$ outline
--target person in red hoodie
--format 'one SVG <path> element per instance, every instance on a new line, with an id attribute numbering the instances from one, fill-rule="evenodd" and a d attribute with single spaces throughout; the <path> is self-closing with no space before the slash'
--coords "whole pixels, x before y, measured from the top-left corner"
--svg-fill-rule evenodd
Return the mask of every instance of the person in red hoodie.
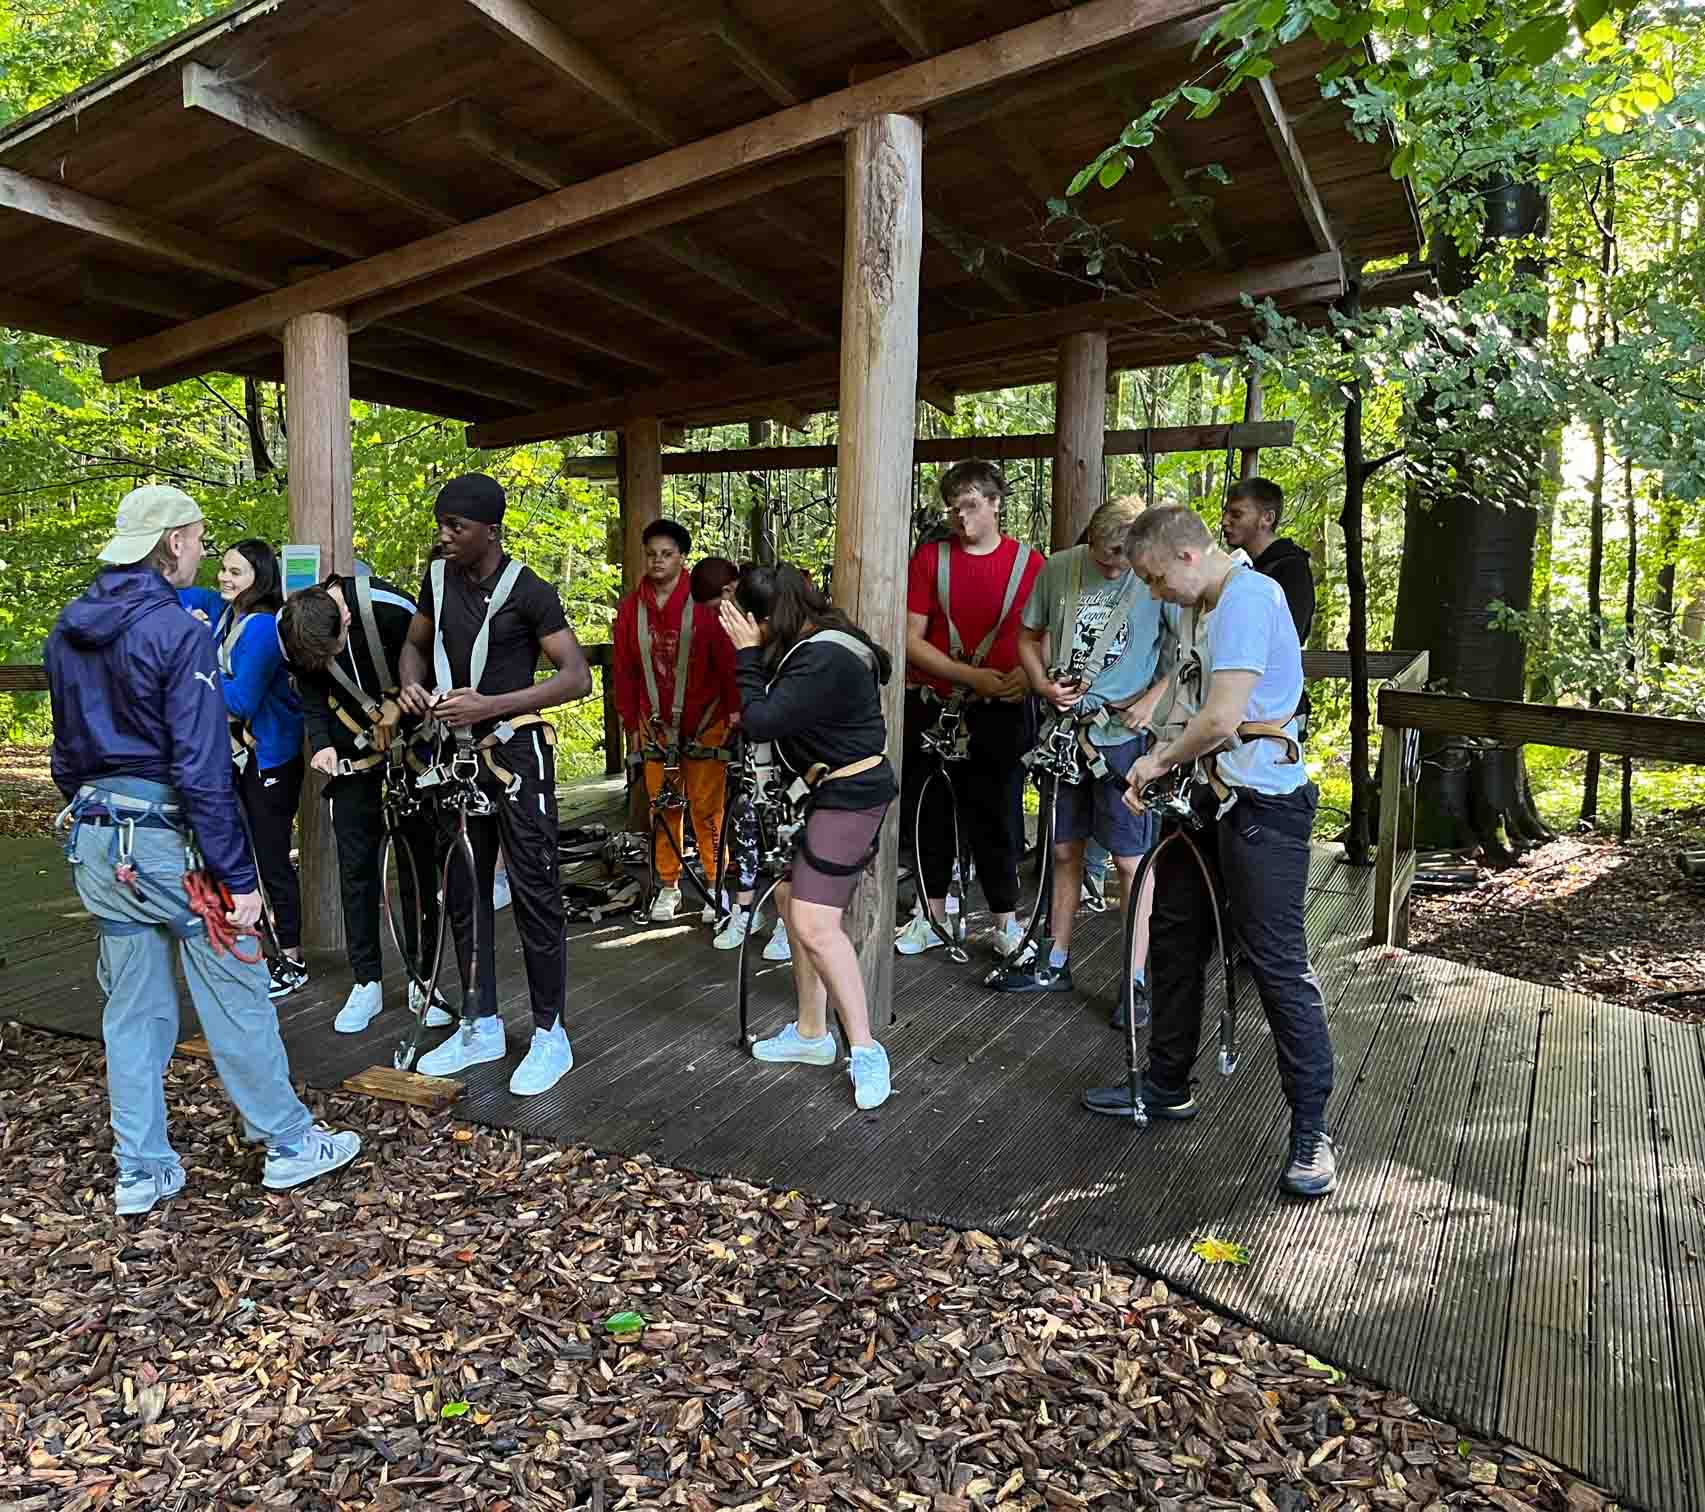
<path id="1" fill-rule="evenodd" d="M 652 522 L 643 532 L 644 576 L 619 605 L 612 638 L 615 696 L 630 755 L 643 755 L 647 791 L 654 803 L 668 776 L 685 793 L 707 887 L 714 898 L 721 879 L 717 876 L 729 718 L 740 709 L 732 646 L 717 620 L 717 604 L 695 605 L 684 561 L 692 545 L 689 531 L 677 522 L 665 519 Z M 666 809 L 667 836 L 654 847 L 653 866 L 658 888 L 649 913 L 653 921 L 673 920 L 681 904 L 680 875 L 685 825 L 680 807 Z"/>

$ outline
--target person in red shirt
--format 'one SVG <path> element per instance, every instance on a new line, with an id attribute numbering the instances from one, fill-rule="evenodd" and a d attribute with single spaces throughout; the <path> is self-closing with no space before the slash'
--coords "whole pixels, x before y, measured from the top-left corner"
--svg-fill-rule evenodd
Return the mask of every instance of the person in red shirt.
<path id="1" fill-rule="evenodd" d="M 612 635 L 615 697 L 630 756 L 642 753 L 647 791 L 654 803 L 664 784 L 666 768 L 679 770 L 678 781 L 687 798 L 701 865 L 712 897 L 718 886 L 719 837 L 726 777 L 724 758 L 716 754 L 727 740 L 730 717 L 740 708 L 732 646 L 718 621 L 718 604 L 695 605 L 684 560 L 691 547 L 691 534 L 680 523 L 665 519 L 652 522 L 643 532 L 644 578 L 619 606 Z M 649 914 L 654 921 L 673 920 L 679 908 L 684 822 L 680 808 L 666 810 L 668 836 L 656 845 L 652 863 L 659 888 Z"/>
<path id="2" fill-rule="evenodd" d="M 1000 531 L 1000 509 L 1008 491 L 1003 473 L 991 461 L 969 460 L 951 467 L 939 481 L 952 536 L 917 548 L 909 567 L 902 826 L 910 836 L 922 785 L 937 761 L 921 742 L 951 696 L 963 694 L 970 755 L 948 766 L 958 803 L 960 832 L 967 842 L 996 925 L 995 949 L 1004 956 L 1019 944 L 1023 931 L 1016 921 L 1025 753 L 1035 736 L 1025 697 L 1028 686 L 1016 652 L 1022 612 L 1044 560 L 1041 554 Z M 933 788 L 918 831 L 919 909 L 895 937 L 900 954 L 918 954 L 943 942 L 922 907 L 942 926 L 954 858 L 952 817 L 943 796 Z"/>

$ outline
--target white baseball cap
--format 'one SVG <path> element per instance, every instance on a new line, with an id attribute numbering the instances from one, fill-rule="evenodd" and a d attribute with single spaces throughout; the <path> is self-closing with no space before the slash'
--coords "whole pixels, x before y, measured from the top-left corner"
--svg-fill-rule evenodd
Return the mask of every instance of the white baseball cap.
<path id="1" fill-rule="evenodd" d="M 196 523 L 204 518 L 199 506 L 184 491 L 169 485 L 147 485 L 131 491 L 121 501 L 118 507 L 114 536 L 98 554 L 99 560 L 118 565 L 135 564 L 147 557 L 165 531 Z"/>

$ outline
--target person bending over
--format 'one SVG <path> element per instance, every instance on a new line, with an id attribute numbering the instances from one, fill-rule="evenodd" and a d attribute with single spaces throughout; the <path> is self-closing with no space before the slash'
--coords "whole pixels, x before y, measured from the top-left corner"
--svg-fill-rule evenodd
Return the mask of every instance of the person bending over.
<path id="1" fill-rule="evenodd" d="M 614 692 L 629 751 L 643 753 L 647 792 L 654 805 L 670 773 L 685 795 L 709 892 L 716 896 L 719 843 L 729 718 L 738 708 L 732 653 L 714 607 L 721 591 L 702 603 L 696 599 L 684 565 L 691 534 L 675 520 L 656 520 L 644 528 L 645 572 L 639 584 L 619 605 L 612 635 Z M 664 811 L 665 833 L 656 838 L 651 864 L 659 887 L 649 914 L 654 921 L 673 920 L 681 904 L 680 884 L 685 827 L 682 809 L 673 806 Z"/>
<path id="2" fill-rule="evenodd" d="M 405 738 L 418 721 L 402 714 L 398 702 L 401 655 L 417 606 L 382 577 L 334 575 L 294 595 L 278 614 L 279 636 L 304 709 L 312 767 L 327 776 L 339 863 L 341 900 L 353 987 L 333 1026 L 339 1034 L 364 1031 L 382 1009 L 381 864 L 384 835 L 384 793 L 392 744 Z M 402 938 L 414 976 L 425 976 L 438 936 L 436 824 L 423 805 L 408 814 L 395 841 Z M 448 1025 L 450 1014 L 437 1002 L 426 1011 L 428 1026 Z M 410 1011 L 420 1012 L 422 987 L 412 979 L 408 990 Z"/>
<path id="3" fill-rule="evenodd" d="M 423 580 L 401 659 L 399 702 L 404 712 L 425 716 L 469 739 L 480 757 L 478 781 L 493 801 L 493 813 L 466 819 L 477 872 L 471 888 L 465 865 L 450 868 L 446 902 L 464 983 L 469 981 L 478 911 L 477 999 L 465 1001 L 459 1030 L 417 1063 L 423 1075 L 448 1075 L 507 1055 L 495 975 L 493 877 L 499 845 L 504 853 L 531 1001 L 533 1032 L 530 1049 L 509 1080 L 511 1093 L 531 1096 L 552 1088 L 574 1065 L 565 1023 L 566 949 L 558 857 L 559 833 L 552 730 L 538 712 L 586 696 L 591 687 L 590 673 L 555 590 L 503 551 L 504 489 L 490 476 L 469 473 L 445 484 L 435 503 L 441 552 Z M 557 671 L 541 683 L 534 679 L 542 655 Z"/>
<path id="4" fill-rule="evenodd" d="M 1000 510 L 1008 489 L 999 467 L 972 459 L 945 472 L 938 488 L 953 531 L 946 539 L 919 546 L 908 569 L 907 672 L 902 780 L 902 826 L 917 830 L 921 852 L 916 859 L 922 881 L 917 912 L 895 938 L 897 952 L 916 955 L 944 943 L 945 901 L 955 857 L 953 819 L 943 792 L 915 820 L 922 786 L 934 766 L 923 740 L 951 697 L 963 698 L 968 755 L 946 765 L 962 829 L 993 917 L 995 953 L 1004 957 L 1018 947 L 1024 932 L 1016 920 L 1020 852 L 1012 816 L 1022 814 L 1024 755 L 1035 739 L 1018 650 L 1021 614 L 1044 562 L 1040 554 L 1000 530 Z"/>
<path id="5" fill-rule="evenodd" d="M 252 932 L 262 913 L 256 868 L 239 819 L 216 646 L 180 605 L 178 591 L 192 583 L 203 556 L 204 518 L 194 500 L 176 488 L 153 484 L 125 495 L 93 584 L 60 615 L 44 651 L 53 715 L 52 777 L 69 804 L 67 853 L 78 892 L 99 933 L 99 966 L 118 1214 L 141 1215 L 183 1188 L 186 1172 L 169 1139 L 163 1075 L 181 1031 L 173 946 L 226 1097 L 238 1108 L 246 1139 L 266 1145 L 263 1186 L 285 1190 L 350 1163 L 361 1149 L 358 1135 L 319 1128 L 294 1091 L 264 968 L 215 946 L 185 893 L 186 843 L 194 841 L 206 874 L 229 891 L 228 922 Z"/>
<path id="6" fill-rule="evenodd" d="M 1283 1089 L 1291 1109 L 1291 1137 L 1281 1185 L 1296 1196 L 1322 1196 L 1335 1185 L 1335 1155 L 1325 1116 L 1333 1082 L 1333 1057 L 1321 989 L 1309 960 L 1304 918 L 1316 791 L 1301 760 L 1294 719 L 1303 684 L 1300 644 L 1283 593 L 1273 580 L 1235 561 L 1217 546 L 1200 518 L 1187 509 L 1165 508 L 1142 515 L 1127 536 L 1126 552 L 1154 594 L 1169 603 L 1212 611 L 1201 653 L 1202 691 L 1199 709 L 1183 730 L 1132 765 L 1126 803 L 1140 812 L 1142 787 L 1176 767 L 1192 763 L 1236 800 L 1211 821 L 1205 849 L 1272 1031 Z M 1149 1060 L 1141 1091 L 1150 1117 L 1186 1120 L 1198 1112 L 1191 1087 L 1215 925 L 1206 882 L 1185 847 L 1174 846 L 1157 860 L 1153 929 L 1167 947 L 1156 955 Z M 1085 1102 L 1093 1111 L 1129 1115 L 1128 1091 L 1123 1085 L 1086 1091 Z"/>
<path id="7" fill-rule="evenodd" d="M 1142 730 L 1163 687 L 1156 674 L 1162 647 L 1159 608 L 1129 568 L 1123 551 L 1126 532 L 1143 507 L 1140 498 L 1128 496 L 1103 504 L 1091 518 L 1087 543 L 1051 555 L 1025 610 L 1019 653 L 1034 688 L 1061 718 L 1078 722 L 1085 763 L 1100 762 L 1102 775 L 1086 769 L 1081 783 L 1060 783 L 1055 808 L 1052 942 L 1043 941 L 1032 959 L 1014 964 L 989 981 L 1000 990 L 1072 992 L 1069 956 L 1087 838 L 1094 836 L 1109 850 L 1125 884 L 1127 899 L 1139 861 L 1155 839 L 1152 820 L 1132 815 L 1121 803 L 1125 774 L 1147 745 Z M 1136 995 L 1147 993 L 1141 977 L 1147 942 L 1146 919 L 1138 915 Z"/>
<path id="8" fill-rule="evenodd" d="M 829 1065 L 837 1059 L 835 1041 L 827 1026 L 827 1004 L 832 1000 L 850 1045 L 850 1075 L 858 1108 L 876 1108 L 891 1094 L 887 1052 L 873 1038 L 857 954 L 843 927 L 843 914 L 859 878 L 872 860 L 884 815 L 898 788 L 885 752 L 888 737 L 879 693 L 892 671 L 889 655 L 806 581 L 797 569 L 785 565 L 753 568 L 740 577 L 734 602 L 722 605 L 722 621 L 735 648 L 744 726 L 749 739 L 775 743 L 782 760 L 809 785 L 803 824 L 788 877 L 775 894 L 793 945 L 798 1019 L 752 1049 L 757 1060 Z"/>

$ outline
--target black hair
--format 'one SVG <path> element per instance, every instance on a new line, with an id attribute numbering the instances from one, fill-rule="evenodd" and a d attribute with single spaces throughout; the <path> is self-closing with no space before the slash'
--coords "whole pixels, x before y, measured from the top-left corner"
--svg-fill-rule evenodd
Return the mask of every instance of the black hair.
<path id="1" fill-rule="evenodd" d="M 1227 492 L 1226 503 L 1247 499 L 1254 503 L 1259 513 L 1272 512 L 1272 528 L 1276 533 L 1283 515 L 1284 497 L 1282 487 L 1264 477 L 1255 476 L 1234 482 Z"/>
<path id="2" fill-rule="evenodd" d="M 245 538 L 227 549 L 240 553 L 250 565 L 254 574 L 254 582 L 231 603 L 234 614 L 275 612 L 283 606 L 282 578 L 277 557 L 268 543 L 258 538 Z"/>
<path id="3" fill-rule="evenodd" d="M 675 542 L 683 557 L 691 550 L 692 537 L 686 527 L 671 519 L 659 519 L 647 524 L 642 533 L 642 544 L 647 543 L 657 535 L 667 535 Z"/>
<path id="4" fill-rule="evenodd" d="M 755 619 L 768 622 L 768 634 L 764 646 L 764 665 L 772 671 L 789 650 L 808 632 L 807 628 L 837 630 L 854 636 L 872 649 L 877 661 L 879 682 L 886 685 L 892 672 L 892 659 L 889 653 L 807 581 L 799 569 L 789 564 L 753 567 L 743 572 L 735 589 L 735 599 L 740 608 Z"/>

